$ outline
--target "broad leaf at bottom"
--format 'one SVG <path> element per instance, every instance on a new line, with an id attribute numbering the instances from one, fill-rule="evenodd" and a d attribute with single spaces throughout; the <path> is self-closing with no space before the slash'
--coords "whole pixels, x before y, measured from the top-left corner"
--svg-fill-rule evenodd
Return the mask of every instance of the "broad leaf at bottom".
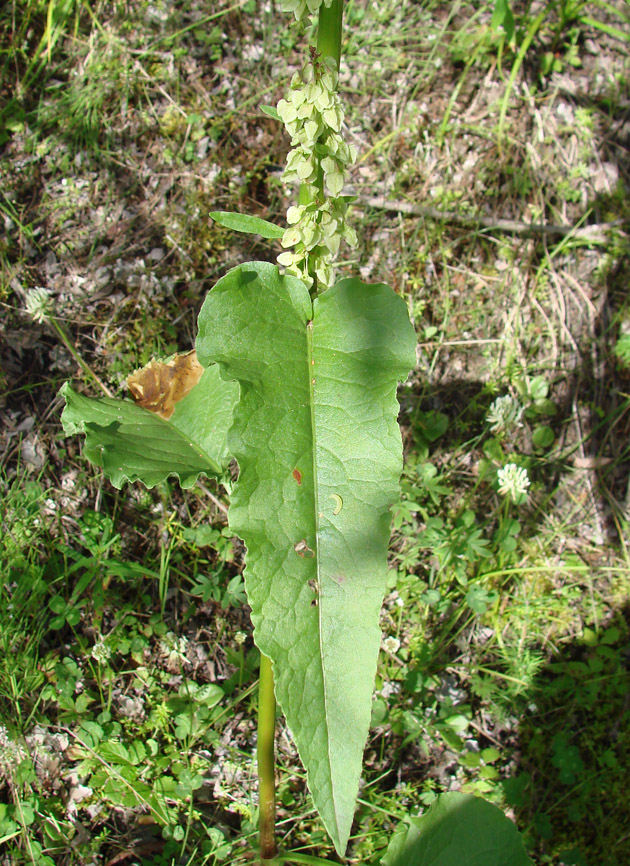
<path id="1" fill-rule="evenodd" d="M 230 505 L 230 526 L 247 544 L 246 585 L 258 647 L 273 660 L 277 697 L 294 736 L 314 801 L 339 854 L 344 851 L 351 828 L 371 710 L 371 698 L 380 642 L 379 613 L 385 588 L 391 505 L 397 498 L 402 459 L 396 387 L 415 363 L 415 335 L 403 300 L 385 285 L 367 285 L 356 279 L 344 280 L 312 302 L 306 287 L 298 278 L 280 276 L 275 265 L 252 262 L 233 269 L 209 292 L 199 317 L 198 357 L 202 364 L 217 362 L 226 378 L 240 382 L 240 395 L 228 441 L 230 453 L 239 461 L 240 473 Z"/>

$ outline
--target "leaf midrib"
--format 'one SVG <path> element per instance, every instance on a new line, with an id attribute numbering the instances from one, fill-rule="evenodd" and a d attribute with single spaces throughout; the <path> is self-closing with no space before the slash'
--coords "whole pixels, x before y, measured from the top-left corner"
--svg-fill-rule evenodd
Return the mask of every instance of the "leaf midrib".
<path id="1" fill-rule="evenodd" d="M 335 782 L 330 751 L 331 741 L 329 734 L 328 694 L 326 678 L 326 670 L 323 663 L 322 648 L 323 643 L 322 634 L 323 587 L 320 568 L 320 508 L 318 484 L 318 474 L 316 440 L 315 403 L 316 366 L 314 362 L 313 345 L 313 317 L 306 324 L 307 338 L 307 369 L 309 393 L 309 402 L 311 433 L 311 444 L 313 487 L 313 506 L 315 525 L 315 561 L 318 596 L 318 606 L 319 660 L 321 668 L 323 689 L 324 719 L 327 732 L 326 740 L 327 746 L 326 754 L 328 765 L 328 774 L 330 779 L 333 808 L 335 816 L 337 833 L 341 830 L 337 813 L 337 800 L 335 794 Z"/>

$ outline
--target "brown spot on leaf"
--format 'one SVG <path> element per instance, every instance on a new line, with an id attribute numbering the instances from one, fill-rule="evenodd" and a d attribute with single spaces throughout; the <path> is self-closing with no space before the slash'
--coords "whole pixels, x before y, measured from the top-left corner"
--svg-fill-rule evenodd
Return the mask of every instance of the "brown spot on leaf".
<path id="1" fill-rule="evenodd" d="M 308 545 L 305 539 L 304 539 L 294 545 L 294 549 L 296 553 L 300 556 L 304 558 L 311 558 L 315 556 L 314 552 Z"/>
<path id="2" fill-rule="evenodd" d="M 178 354 L 165 362 L 151 360 L 148 365 L 128 376 L 127 383 L 132 397 L 139 405 L 167 420 L 172 416 L 177 403 L 185 397 L 199 381 L 204 369 L 198 361 L 196 350 L 183 354 Z"/>
<path id="3" fill-rule="evenodd" d="M 292 474 L 293 478 L 297 481 L 298 485 L 301 485 L 302 481 L 302 474 L 297 468 L 293 470 Z"/>

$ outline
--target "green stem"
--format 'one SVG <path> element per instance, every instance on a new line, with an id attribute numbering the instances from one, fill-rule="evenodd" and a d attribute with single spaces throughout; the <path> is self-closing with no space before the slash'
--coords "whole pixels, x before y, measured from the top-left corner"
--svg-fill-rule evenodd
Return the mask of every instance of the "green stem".
<path id="1" fill-rule="evenodd" d="M 328 8 L 322 3 L 319 12 L 317 50 L 324 58 L 329 57 L 334 58 L 338 70 L 340 65 L 343 9 L 343 0 L 333 0 Z"/>
<path id="2" fill-rule="evenodd" d="M 91 378 L 92 378 L 105 394 L 107 396 L 111 398 L 113 395 L 107 387 L 99 378 L 96 374 L 80 356 L 74 347 L 65 329 L 53 315 L 46 318 L 52 325 L 62 341 L 82 370 Z"/>
<path id="3" fill-rule="evenodd" d="M 276 705 L 275 700 L 273 674 L 271 660 L 261 653 L 260 668 L 258 721 L 257 756 L 259 784 L 259 825 L 261 866 L 276 857 L 277 851 L 275 836 L 275 763 L 274 750 Z"/>

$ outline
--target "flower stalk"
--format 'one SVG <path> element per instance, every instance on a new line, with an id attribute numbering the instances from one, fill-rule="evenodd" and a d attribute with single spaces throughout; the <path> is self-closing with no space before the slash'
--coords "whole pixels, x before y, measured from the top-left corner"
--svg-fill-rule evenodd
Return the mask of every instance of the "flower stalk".
<path id="1" fill-rule="evenodd" d="M 319 13 L 317 51 L 323 58 L 331 57 L 335 62 L 337 71 L 339 71 L 341 52 L 342 22 L 343 16 L 343 0 L 332 0 L 329 6 L 324 5 L 320 8 Z"/>
<path id="2" fill-rule="evenodd" d="M 111 392 L 79 354 L 73 345 L 69 335 L 65 328 L 58 320 L 54 314 L 54 307 L 51 292 L 42 287 L 36 287 L 28 292 L 26 299 L 26 311 L 33 320 L 40 324 L 47 322 L 51 325 L 71 355 L 84 373 L 93 379 L 106 396 L 110 398 L 113 396 Z"/>
<path id="3" fill-rule="evenodd" d="M 343 0 L 329 0 L 321 5 L 315 0 L 309 0 L 309 7 L 319 8 L 319 20 L 317 49 L 311 49 L 311 57 L 300 72 L 293 75 L 288 96 L 278 104 L 278 113 L 291 137 L 291 147 L 283 177 L 284 182 L 299 184 L 298 204 L 289 208 L 287 215 L 289 226 L 281 240 L 285 250 L 277 260 L 289 273 L 302 279 L 314 294 L 329 287 L 334 281 L 333 263 L 343 239 L 352 247 L 357 243 L 356 232 L 346 224 L 347 199 L 341 195 L 349 168 L 356 160 L 356 149 L 344 141 L 342 134 L 344 115 L 337 91 L 341 44 Z M 284 7 L 297 16 L 305 11 L 289 1 Z"/>
<path id="4" fill-rule="evenodd" d="M 277 854 L 275 834 L 275 755 L 274 751 L 276 704 L 271 660 L 261 653 L 259 688 L 257 755 L 259 786 L 259 829 L 261 866 L 267 866 L 273 861 Z"/>
<path id="5" fill-rule="evenodd" d="M 319 13 L 317 49 L 311 49 L 311 57 L 300 72 L 293 75 L 288 96 L 278 104 L 278 113 L 291 137 L 291 147 L 283 177 L 284 182 L 297 182 L 299 186 L 297 205 L 290 207 L 287 213 L 288 228 L 282 239 L 283 248 L 295 248 L 282 253 L 277 260 L 288 272 L 302 278 L 313 294 L 333 284 L 332 263 L 342 239 L 351 245 L 357 243 L 356 232 L 344 223 L 348 203 L 341 195 L 345 180 L 346 169 L 356 161 L 356 149 L 343 140 L 341 133 L 344 116 L 337 91 L 341 47 L 343 0 L 282 0 L 282 10 L 292 12 L 298 21 L 307 14 Z M 271 660 L 261 654 L 259 693 L 257 757 L 259 784 L 259 826 L 261 866 L 271 866 L 277 856 L 275 833 L 275 758 L 274 749 L 276 705 Z"/>

